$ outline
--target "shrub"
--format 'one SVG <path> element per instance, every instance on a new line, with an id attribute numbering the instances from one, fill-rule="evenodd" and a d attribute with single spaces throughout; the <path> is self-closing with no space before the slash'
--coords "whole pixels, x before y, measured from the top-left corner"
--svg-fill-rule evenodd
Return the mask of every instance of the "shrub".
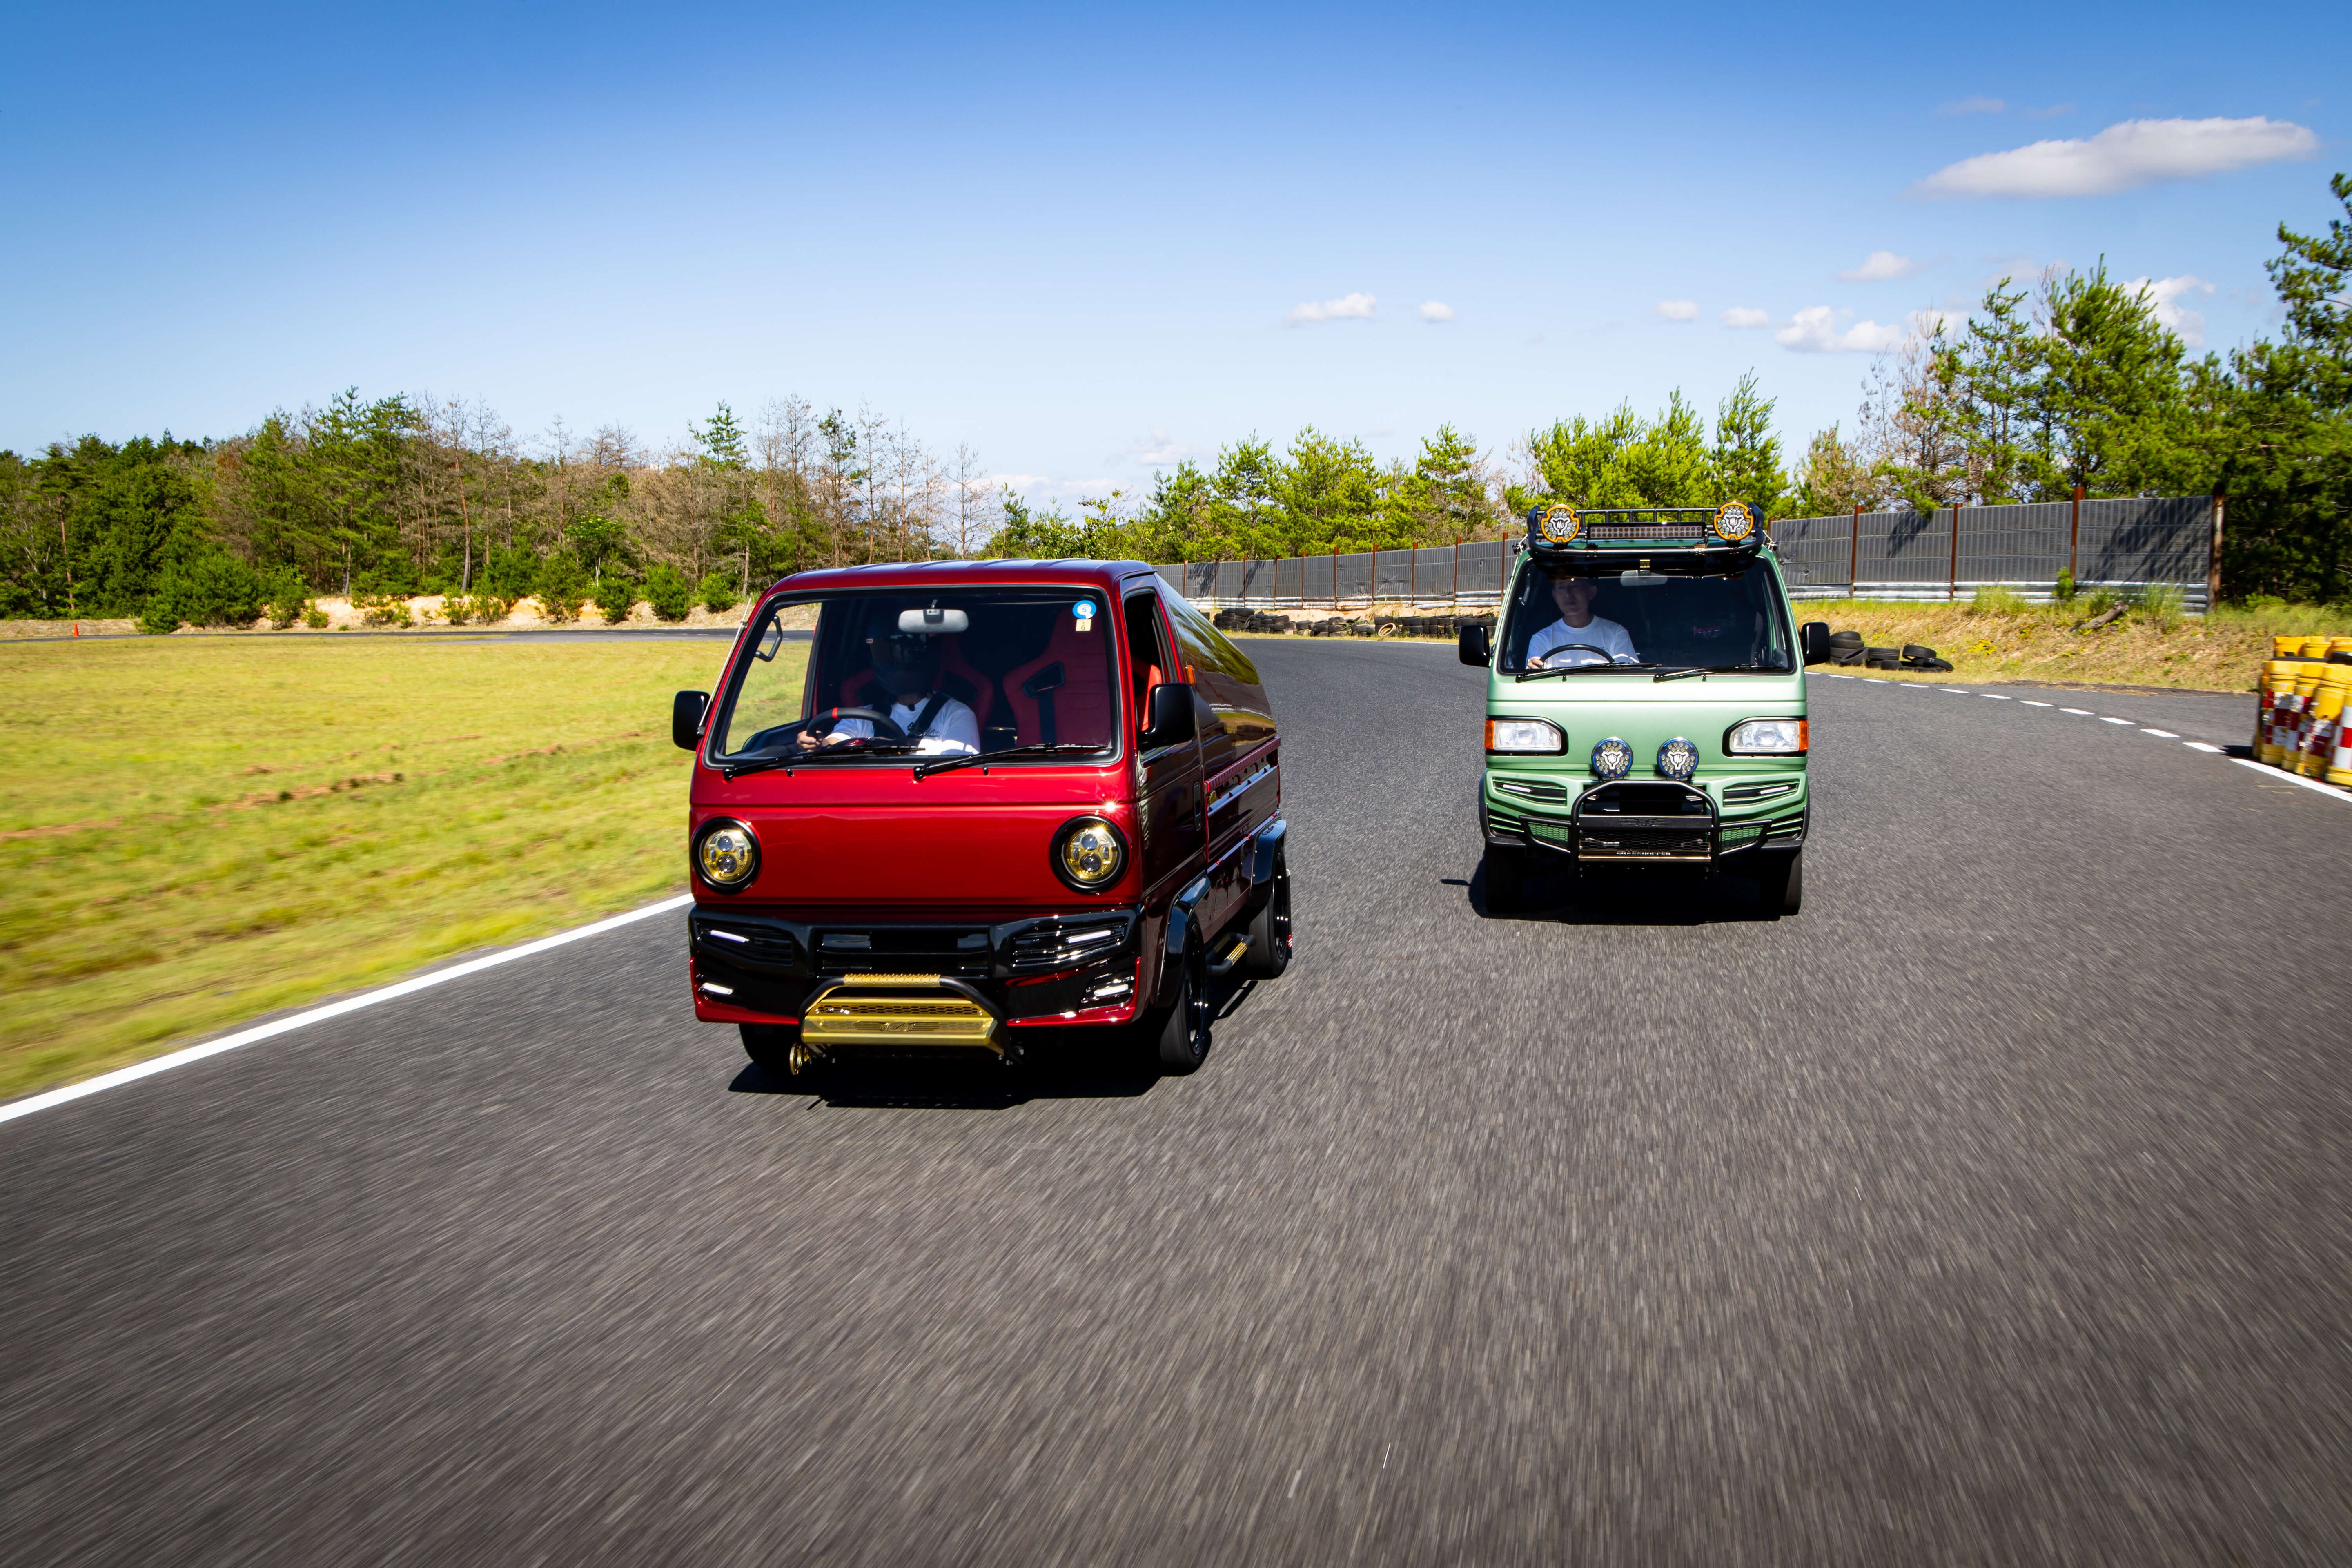
<path id="1" fill-rule="evenodd" d="M 694 594 L 686 578 L 675 566 L 666 563 L 655 564 L 646 574 L 644 584 L 645 596 L 655 615 L 663 621 L 675 622 L 685 619 L 693 601 Z"/>
<path id="2" fill-rule="evenodd" d="M 2053 596 L 2060 604 L 2071 604 L 2077 595 L 2077 585 L 2072 569 L 2064 569 L 2059 573 L 2053 587 Z"/>
<path id="3" fill-rule="evenodd" d="M 319 608 L 314 604 L 306 610 L 302 617 L 303 623 L 311 629 L 326 629 L 331 622 L 327 612 Z"/>
<path id="4" fill-rule="evenodd" d="M 2133 591 L 2130 599 L 2135 611 L 2159 629 L 2168 632 L 2178 626 L 2185 612 L 2183 595 L 2179 587 L 2169 584 L 2148 584 Z"/>
<path id="5" fill-rule="evenodd" d="M 519 548 L 489 550 L 478 580 L 480 586 L 509 603 L 541 591 L 542 570 L 539 557 L 530 550 Z"/>
<path id="6" fill-rule="evenodd" d="M 604 574 L 595 586 L 593 598 L 607 624 L 617 624 L 627 617 L 636 600 L 636 584 L 618 572 Z"/>
<path id="7" fill-rule="evenodd" d="M 574 620 L 587 596 L 587 576 L 576 558 L 567 552 L 557 552 L 540 563 L 538 593 L 546 619 L 560 623 Z"/>
<path id="8" fill-rule="evenodd" d="M 306 586 L 293 572 L 281 570 L 269 580 L 266 611 L 275 626 L 283 629 L 290 626 L 313 606 Z"/>
<path id="9" fill-rule="evenodd" d="M 707 574 L 697 586 L 696 592 L 705 608 L 715 614 L 721 614 L 732 608 L 738 602 L 734 580 L 725 574 L 714 571 Z"/>
<path id="10" fill-rule="evenodd" d="M 2030 607 L 2022 596 L 2007 586 L 1990 584 L 1976 588 L 1970 608 L 1972 614 L 2011 616 L 2025 613 Z"/>
<path id="11" fill-rule="evenodd" d="M 415 622 L 405 598 L 389 595 L 355 592 L 352 600 L 354 609 L 359 611 L 363 624 L 370 626 L 411 626 Z"/>
<path id="12" fill-rule="evenodd" d="M 249 626 L 261 616 L 269 590 L 258 574 L 239 559 L 215 549 L 174 564 L 165 571 L 141 618 L 141 629 L 152 634 L 175 631 L 182 623 L 201 626 Z"/>

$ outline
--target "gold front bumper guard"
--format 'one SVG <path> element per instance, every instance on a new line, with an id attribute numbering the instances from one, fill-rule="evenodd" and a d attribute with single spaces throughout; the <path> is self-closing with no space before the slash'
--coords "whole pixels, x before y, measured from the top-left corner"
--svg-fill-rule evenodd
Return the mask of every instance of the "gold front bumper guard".
<path id="1" fill-rule="evenodd" d="M 1001 1013 L 975 988 L 963 982 L 939 974 L 860 973 L 843 976 L 818 989 L 803 1005 L 801 1035 L 804 1048 L 818 1055 L 840 1046 L 982 1047 L 1003 1056 L 1005 1048 L 998 1038 L 1003 1021 Z"/>

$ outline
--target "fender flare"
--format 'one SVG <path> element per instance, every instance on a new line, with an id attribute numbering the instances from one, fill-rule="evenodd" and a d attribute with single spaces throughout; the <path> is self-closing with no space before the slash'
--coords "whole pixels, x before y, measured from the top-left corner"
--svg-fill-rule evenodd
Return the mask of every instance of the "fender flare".
<path id="1" fill-rule="evenodd" d="M 1276 858 L 1286 837 L 1286 820 L 1276 816 L 1259 829 L 1250 852 L 1248 909 L 1253 912 L 1262 909 L 1270 897 Z"/>
<path id="2" fill-rule="evenodd" d="M 1183 963 L 1197 925 L 1193 909 L 1210 888 L 1210 878 L 1204 874 L 1193 879 L 1176 894 L 1169 909 L 1158 975 L 1151 1000 L 1152 1006 L 1165 1005 L 1170 998 L 1178 967 Z"/>

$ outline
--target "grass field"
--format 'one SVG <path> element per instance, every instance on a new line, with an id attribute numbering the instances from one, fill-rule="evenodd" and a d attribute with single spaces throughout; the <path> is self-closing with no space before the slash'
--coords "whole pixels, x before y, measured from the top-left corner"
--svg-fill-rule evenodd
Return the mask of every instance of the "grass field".
<path id="1" fill-rule="evenodd" d="M 91 1074 L 272 1010 L 396 976 L 446 955 L 555 931 L 683 889 L 688 758 L 667 738 L 670 693 L 711 685 L 725 651 L 718 641 L 551 643 L 173 638 L 0 647 L 0 870 L 8 886 L 0 923 L 0 1097 Z"/>

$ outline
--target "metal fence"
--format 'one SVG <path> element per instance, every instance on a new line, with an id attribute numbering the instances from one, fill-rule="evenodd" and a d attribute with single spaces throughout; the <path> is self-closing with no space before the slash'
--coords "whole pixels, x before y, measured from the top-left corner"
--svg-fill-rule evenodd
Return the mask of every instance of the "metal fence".
<path id="1" fill-rule="evenodd" d="M 1484 541 L 1434 548 L 1336 553 L 1301 558 L 1169 564 L 1158 568 L 1164 579 L 1192 603 L 1212 605 L 1246 605 L 1268 608 L 1336 609 L 1382 603 L 1498 605 L 1512 563 L 1522 545 L 1517 541 Z"/>
<path id="2" fill-rule="evenodd" d="M 2019 505 L 1943 508 L 1931 512 L 1887 511 L 1777 520 L 1769 528 L 1796 599 L 1852 596 L 1878 599 L 1942 600 L 1967 597 L 1980 586 L 2005 586 L 2031 600 L 2048 600 L 2063 570 L 2083 587 L 2176 588 L 2191 612 L 2205 610 L 2220 533 L 2219 502 L 2212 497 L 2173 497 L 2078 500 Z"/>
<path id="3" fill-rule="evenodd" d="M 2173 587 L 2191 613 L 2206 609 L 2220 533 L 2220 503 L 2212 497 L 2175 497 L 2084 500 L 1781 519 L 1768 528 L 1795 598 L 1958 599 L 1996 584 L 2036 602 L 2050 599 L 2061 570 L 2084 587 Z M 1383 603 L 1476 606 L 1497 605 L 1522 542 L 1511 539 L 1423 549 L 1349 552 L 1297 558 L 1178 563 L 1159 567 L 1163 578 L 1187 599 L 1202 605 L 1343 609 Z"/>

